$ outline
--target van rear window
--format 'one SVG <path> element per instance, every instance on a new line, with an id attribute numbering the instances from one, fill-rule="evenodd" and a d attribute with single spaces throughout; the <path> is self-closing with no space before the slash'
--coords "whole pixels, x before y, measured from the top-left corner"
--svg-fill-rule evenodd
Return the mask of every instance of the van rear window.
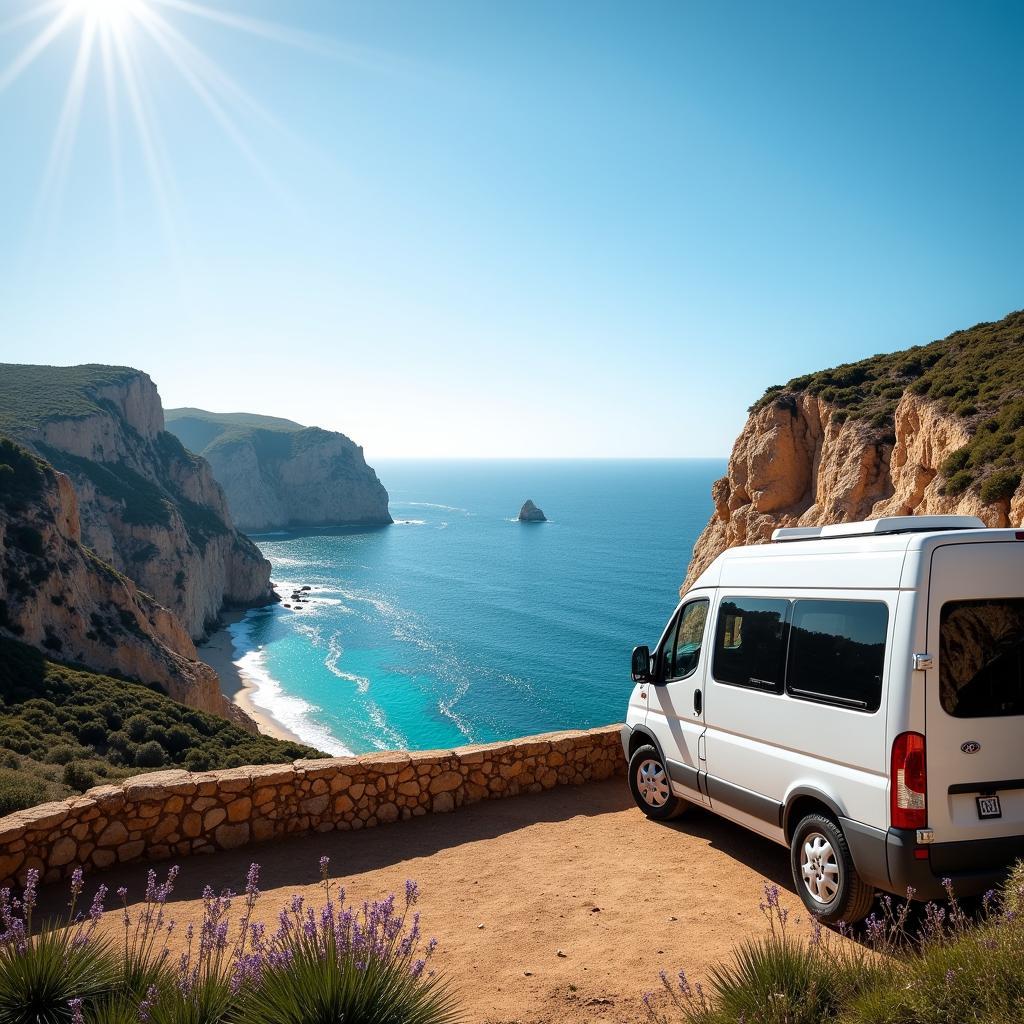
<path id="1" fill-rule="evenodd" d="M 793 696 L 830 703 L 874 713 L 880 705 L 888 616 L 888 606 L 880 602 L 809 599 L 794 601 L 786 679 L 788 692 Z"/>
<path id="2" fill-rule="evenodd" d="M 951 602 L 943 605 L 940 618 L 939 680 L 941 705 L 947 713 L 959 718 L 998 717 L 1024 714 L 1024 598 Z"/>
<path id="3" fill-rule="evenodd" d="M 723 600 L 719 608 L 713 666 L 714 679 L 721 682 L 781 693 L 785 646 L 786 622 L 789 602 L 785 600 L 729 597 Z"/>

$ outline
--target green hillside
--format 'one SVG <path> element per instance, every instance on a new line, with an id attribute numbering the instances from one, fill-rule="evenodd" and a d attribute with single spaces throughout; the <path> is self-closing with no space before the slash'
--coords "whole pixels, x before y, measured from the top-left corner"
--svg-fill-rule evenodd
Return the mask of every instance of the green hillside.
<path id="1" fill-rule="evenodd" d="M 16 641 L 0 638 L 0 814 L 79 792 L 103 782 L 115 781 L 149 770 L 171 767 L 200 771 L 251 764 L 280 763 L 300 758 L 326 756 L 307 746 L 250 734 L 222 718 L 181 705 L 156 689 L 46 660 L 40 652 Z"/>
<path id="2" fill-rule="evenodd" d="M 308 427 L 286 419 L 247 413 L 214 413 L 192 408 L 171 409 L 165 412 L 166 427 L 191 451 L 204 456 L 240 443 L 251 444 L 260 460 L 285 460 L 299 454 L 308 448 L 331 437 L 332 433 L 317 427 Z"/>
<path id="3" fill-rule="evenodd" d="M 16 434 L 54 418 L 79 418 L 105 410 L 103 400 L 96 397 L 96 390 L 129 380 L 139 373 L 131 368 L 93 364 L 65 367 L 22 364 L 0 364 L 0 431 Z"/>
<path id="4" fill-rule="evenodd" d="M 257 438 L 266 438 L 270 445 L 277 449 L 276 454 L 287 456 L 291 445 L 291 435 L 310 429 L 287 419 L 248 413 L 214 413 L 192 407 L 165 410 L 165 426 L 190 450 L 201 455 L 213 447 L 241 442 L 250 442 Z"/>
<path id="5" fill-rule="evenodd" d="M 943 467 L 945 493 L 957 494 L 976 484 L 986 502 L 1009 496 L 1020 482 L 1024 461 L 1024 311 L 1018 311 L 995 323 L 983 323 L 931 343 L 888 354 L 883 354 L 796 378 L 768 389 L 750 411 L 755 411 L 772 403 L 785 402 L 800 393 L 811 393 L 838 407 L 837 420 L 861 420 L 883 440 L 891 437 L 896 406 L 906 390 L 935 401 L 947 413 L 965 418 L 973 436 L 969 444 L 951 456 Z"/>

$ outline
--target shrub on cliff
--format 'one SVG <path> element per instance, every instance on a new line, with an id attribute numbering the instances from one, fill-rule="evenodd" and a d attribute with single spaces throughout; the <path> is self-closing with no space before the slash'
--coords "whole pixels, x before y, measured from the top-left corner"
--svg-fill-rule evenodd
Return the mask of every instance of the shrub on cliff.
<path id="1" fill-rule="evenodd" d="M 324 755 L 307 746 L 247 733 L 224 719 L 183 706 L 153 688 L 50 662 L 39 652 L 19 642 L 0 638 L 0 752 L 18 756 L 18 774 L 25 783 L 6 783 L 0 772 L 0 813 L 6 813 L 107 781 L 116 781 L 142 770 L 174 765 L 201 771 L 243 764 L 277 763 Z M 70 773 L 52 772 L 50 765 L 77 765 Z"/>
<path id="2" fill-rule="evenodd" d="M 0 770 L 0 816 L 42 803 L 61 798 L 67 792 L 64 788 L 41 776 L 29 774 L 3 766 Z"/>

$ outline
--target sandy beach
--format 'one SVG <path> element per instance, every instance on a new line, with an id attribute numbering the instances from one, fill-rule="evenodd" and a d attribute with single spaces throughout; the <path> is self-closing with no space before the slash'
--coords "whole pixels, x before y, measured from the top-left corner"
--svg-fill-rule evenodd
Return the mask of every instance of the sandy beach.
<path id="1" fill-rule="evenodd" d="M 302 743 L 306 742 L 286 728 L 263 709 L 257 707 L 252 700 L 252 695 L 258 687 L 256 681 L 236 664 L 233 643 L 228 627 L 241 621 L 246 613 L 242 611 L 223 611 L 220 616 L 221 626 L 205 641 L 197 649 L 200 659 L 214 669 L 218 674 L 222 691 L 228 699 L 244 710 L 257 723 L 260 733 L 279 739 Z"/>

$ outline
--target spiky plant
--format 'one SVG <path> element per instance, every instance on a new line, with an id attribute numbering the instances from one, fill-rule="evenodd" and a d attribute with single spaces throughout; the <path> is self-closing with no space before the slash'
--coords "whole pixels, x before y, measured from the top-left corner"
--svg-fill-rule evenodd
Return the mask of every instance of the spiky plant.
<path id="1" fill-rule="evenodd" d="M 119 979 L 118 960 L 110 945 L 98 939 L 93 933 L 98 918 L 94 914 L 96 900 L 87 918 L 76 918 L 76 902 L 83 888 L 81 871 L 73 876 L 70 909 L 65 919 L 45 922 L 37 929 L 32 925 L 39 876 L 37 871 L 30 869 L 21 899 L 13 898 L 9 890 L 0 891 L 0 921 L 4 929 L 0 937 L 0 1024 L 65 1024 L 81 1016 L 81 1004 L 99 1001 L 115 989 Z"/>
<path id="2" fill-rule="evenodd" d="M 445 982 L 427 967 L 437 942 L 422 943 L 418 913 L 407 919 L 419 895 L 415 883 L 406 883 L 404 907 L 399 907 L 394 896 L 364 905 L 357 912 L 346 906 L 344 889 L 334 896 L 327 874 L 327 858 L 321 860 L 326 903 L 320 908 L 305 907 L 298 897 L 281 916 L 277 932 L 268 940 L 256 933 L 248 959 L 239 960 L 235 981 L 239 994 L 234 1020 L 241 1024 L 453 1024 L 459 1020 L 455 998 Z"/>

